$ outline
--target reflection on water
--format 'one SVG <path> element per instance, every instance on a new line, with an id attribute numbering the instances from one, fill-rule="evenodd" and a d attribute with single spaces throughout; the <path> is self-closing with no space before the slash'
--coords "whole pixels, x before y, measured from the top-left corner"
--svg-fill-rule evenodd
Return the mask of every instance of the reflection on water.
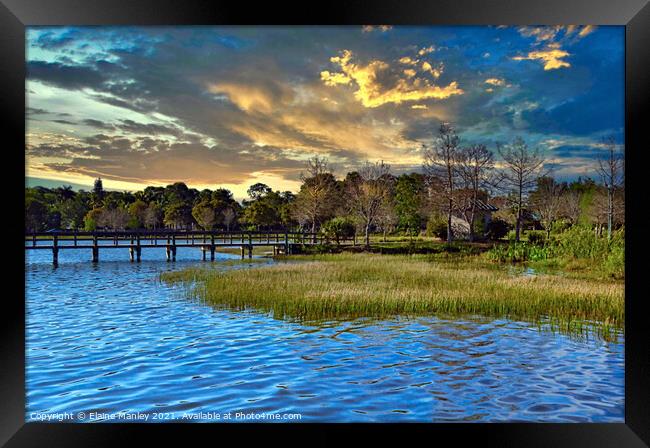
<path id="1" fill-rule="evenodd" d="M 27 319 L 27 420 L 32 412 L 193 412 L 300 413 L 303 421 L 435 421 L 487 421 L 622 422 L 624 406 L 624 352 L 622 335 L 616 344 L 595 340 L 581 341 L 542 331 L 527 323 L 477 318 L 450 320 L 430 317 L 376 321 L 365 319 L 309 325 L 274 319 L 259 312 L 219 310 L 183 297 L 179 289 L 160 284 L 158 272 L 197 264 L 213 266 L 217 269 L 256 268 L 246 264 L 230 266 L 200 262 L 198 249 L 179 249 L 177 263 L 164 262 L 164 249 L 143 251 L 143 263 L 129 264 L 127 249 L 103 250 L 99 265 L 90 264 L 90 250 L 61 251 L 58 269 L 52 268 L 49 251 L 29 252 L 26 265 Z M 238 258 L 221 254 L 219 260 Z"/>

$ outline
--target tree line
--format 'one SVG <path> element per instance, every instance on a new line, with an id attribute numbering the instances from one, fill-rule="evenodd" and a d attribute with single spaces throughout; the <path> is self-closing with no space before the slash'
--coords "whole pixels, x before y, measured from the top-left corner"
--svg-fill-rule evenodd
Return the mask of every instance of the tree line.
<path id="1" fill-rule="evenodd" d="M 395 175 L 385 162 L 365 162 L 341 179 L 337 179 L 325 158 L 314 157 L 307 162 L 298 192 L 276 191 L 262 183 L 252 184 L 247 191 L 248 197 L 240 203 L 234 199 L 231 192 L 224 188 L 197 190 L 179 182 L 163 187 L 151 186 L 136 192 L 104 191 L 101 179 L 97 179 L 91 191 L 73 191 L 69 185 L 51 189 L 43 187 L 26 188 L 25 215 L 25 231 L 44 231 L 56 229 L 74 229 L 91 231 L 101 229 L 156 229 L 160 228 L 222 230 L 292 230 L 323 233 L 334 241 L 361 233 L 367 246 L 373 233 L 410 235 L 429 234 L 453 241 L 457 232 L 455 224 L 459 218 L 468 224 L 468 239 L 501 238 L 512 228 L 518 241 L 524 226 L 538 226 L 549 232 L 554 226 L 584 224 L 611 235 L 612 229 L 624 225 L 624 184 L 622 155 L 612 139 L 603 143 L 605 157 L 598 161 L 599 182 L 586 177 L 573 182 L 558 182 L 546 168 L 546 161 L 538 148 L 531 148 L 520 137 L 507 144 L 497 144 L 495 153 L 483 144 L 464 145 L 452 125 L 442 123 L 433 144 L 423 148 L 422 171 Z M 488 203 L 499 208 L 488 222 L 479 206 Z"/>

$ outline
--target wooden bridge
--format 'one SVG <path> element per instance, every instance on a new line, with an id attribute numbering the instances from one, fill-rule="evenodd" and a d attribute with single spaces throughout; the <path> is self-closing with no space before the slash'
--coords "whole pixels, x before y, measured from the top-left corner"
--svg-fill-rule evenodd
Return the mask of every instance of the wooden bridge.
<path id="1" fill-rule="evenodd" d="M 67 231 L 31 232 L 25 234 L 25 250 L 51 250 L 54 265 L 58 264 L 59 250 L 92 249 L 92 262 L 98 263 L 100 249 L 128 249 L 131 262 L 140 262 L 142 250 L 148 248 L 166 248 L 166 261 L 175 261 L 177 247 L 195 247 L 200 249 L 204 262 L 209 252 L 211 261 L 215 260 L 215 251 L 220 247 L 240 247 L 241 259 L 245 258 L 246 252 L 251 259 L 254 246 L 273 247 L 273 255 L 293 253 L 296 246 L 323 244 L 326 240 L 322 235 L 315 233 L 283 232 L 231 232 L 160 230 L 129 230 L 125 231 L 103 231 L 87 232 Z M 356 243 L 356 237 L 340 241 L 345 244 Z"/>

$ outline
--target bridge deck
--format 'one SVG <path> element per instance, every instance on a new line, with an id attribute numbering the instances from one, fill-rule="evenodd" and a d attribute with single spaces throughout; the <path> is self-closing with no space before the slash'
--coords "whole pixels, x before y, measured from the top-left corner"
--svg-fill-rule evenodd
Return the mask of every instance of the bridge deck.
<path id="1" fill-rule="evenodd" d="M 129 249 L 130 261 L 140 261 L 142 248 L 166 248 L 167 261 L 175 261 L 177 248 L 195 247 L 201 249 L 203 260 L 207 259 L 205 253 L 210 252 L 210 259 L 214 260 L 215 249 L 222 247 L 240 247 L 243 259 L 247 250 L 249 258 L 252 257 L 252 249 L 256 246 L 273 247 L 273 254 L 290 254 L 295 246 L 322 244 L 327 241 L 321 234 L 313 233 L 283 232 L 218 232 L 161 230 L 157 231 L 133 230 L 135 231 L 109 231 L 87 232 L 65 231 L 25 233 L 25 250 L 52 250 L 54 266 L 58 263 L 58 251 L 64 249 L 92 249 L 92 262 L 99 262 L 99 249 Z M 356 244 L 356 235 L 352 238 L 340 239 L 339 244 Z"/>

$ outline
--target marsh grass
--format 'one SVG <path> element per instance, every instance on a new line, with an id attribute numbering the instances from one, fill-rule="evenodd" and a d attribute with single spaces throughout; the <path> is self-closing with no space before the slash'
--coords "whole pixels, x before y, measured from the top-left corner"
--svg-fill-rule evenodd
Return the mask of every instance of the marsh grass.
<path id="1" fill-rule="evenodd" d="M 555 275 L 513 275 L 478 257 L 451 257 L 447 254 L 411 255 L 345 254 L 316 255 L 287 258 L 305 260 L 299 263 L 283 263 L 251 269 L 220 272 L 198 268 L 160 274 L 162 282 L 186 284 L 188 293 L 211 304 L 236 309 L 253 308 L 271 313 L 278 318 L 293 318 L 304 321 L 336 318 L 383 317 L 398 315 L 478 315 L 526 320 L 536 322 L 551 322 L 553 328 L 566 333 L 580 333 L 591 327 L 603 338 L 610 339 L 624 328 L 624 288 L 622 282 L 571 278 Z"/>

